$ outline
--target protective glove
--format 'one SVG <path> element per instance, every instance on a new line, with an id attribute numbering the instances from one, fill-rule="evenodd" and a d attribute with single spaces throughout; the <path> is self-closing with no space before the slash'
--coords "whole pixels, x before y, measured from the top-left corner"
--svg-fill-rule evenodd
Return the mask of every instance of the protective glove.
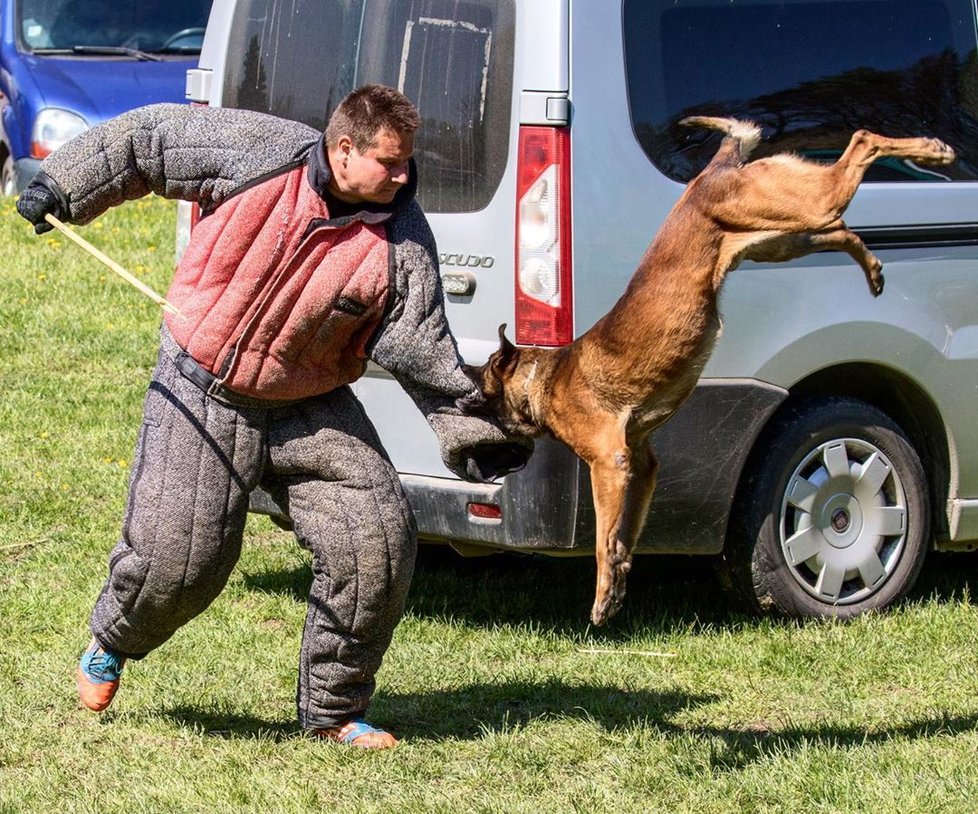
<path id="1" fill-rule="evenodd" d="M 532 441 L 516 441 L 508 443 L 494 443 L 469 447 L 460 451 L 459 455 L 465 463 L 465 480 L 477 482 L 488 483 L 507 474 L 524 468 L 533 450 Z"/>
<path id="2" fill-rule="evenodd" d="M 43 171 L 38 171 L 18 199 L 16 205 L 18 212 L 26 219 L 34 225 L 36 235 L 50 231 L 53 227 L 45 221 L 45 215 L 50 214 L 59 219 L 64 219 L 68 208 L 65 196 L 55 181 Z"/>
<path id="3" fill-rule="evenodd" d="M 446 467 L 458 477 L 471 482 L 488 482 L 525 466 L 533 450 L 533 440 L 506 432 L 491 415 L 480 416 L 460 414 L 455 404 L 424 411 L 429 424 L 438 438 L 442 460 Z"/>
<path id="4" fill-rule="evenodd" d="M 509 434 L 509 440 L 475 444 L 461 448 L 455 453 L 460 463 L 454 469 L 462 469 L 458 474 L 466 480 L 487 483 L 512 472 L 523 469 L 526 465 L 534 447 L 532 439 Z M 455 400 L 455 406 L 463 416 L 476 417 L 480 416 L 492 421 L 491 412 L 481 391 L 477 389 L 466 396 Z"/>

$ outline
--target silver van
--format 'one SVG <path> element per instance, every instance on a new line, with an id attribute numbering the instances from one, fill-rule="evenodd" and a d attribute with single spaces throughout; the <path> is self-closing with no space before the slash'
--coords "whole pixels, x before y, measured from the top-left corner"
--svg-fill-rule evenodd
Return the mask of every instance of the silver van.
<path id="1" fill-rule="evenodd" d="M 587 329 L 613 305 L 672 203 L 717 148 L 717 136 L 676 124 L 691 113 L 748 118 L 764 127 L 764 152 L 790 150 L 818 160 L 833 160 L 859 127 L 894 136 L 934 135 L 955 146 L 960 160 L 940 173 L 899 161 L 874 165 L 845 218 L 885 263 L 886 292 L 873 300 L 858 267 L 845 254 L 823 253 L 783 266 L 745 264 L 730 277 L 721 294 L 724 333 L 693 397 L 653 439 L 662 464 L 640 552 L 715 555 L 727 584 L 756 606 L 798 616 L 849 616 L 888 605 L 908 593 L 929 550 L 974 550 L 978 536 L 978 54 L 975 0 L 341 0 L 296 4 L 263 0 L 214 0 L 198 68 L 187 75 L 189 101 L 264 111 L 323 127 L 333 106 L 352 88 L 373 81 L 395 86 L 417 103 L 424 122 L 417 141 L 421 201 L 436 234 L 450 321 L 466 361 L 479 365 L 496 346 L 500 322 L 519 344 L 561 345 Z M 540 441 L 527 469 L 488 486 L 459 482 L 442 466 L 433 435 L 412 403 L 384 371 L 373 367 L 354 387 L 381 433 L 414 508 L 423 539 L 449 543 L 464 554 L 513 549 L 553 554 L 590 553 L 594 538 L 591 498 L 584 466 L 559 442 Z M 255 505 L 273 514 L 278 510 L 259 494 Z"/>

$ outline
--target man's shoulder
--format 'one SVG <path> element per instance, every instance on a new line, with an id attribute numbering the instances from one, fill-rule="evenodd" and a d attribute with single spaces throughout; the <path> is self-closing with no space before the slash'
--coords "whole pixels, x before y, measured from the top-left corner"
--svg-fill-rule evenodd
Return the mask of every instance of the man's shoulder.
<path id="1" fill-rule="evenodd" d="M 433 240 L 431 229 L 425 213 L 417 200 L 413 199 L 400 206 L 391 219 L 390 224 L 392 230 L 405 239 L 413 239 L 419 242 L 427 242 Z"/>
<path id="2" fill-rule="evenodd" d="M 288 137 L 299 142 L 310 143 L 316 141 L 321 135 L 320 131 L 304 123 L 280 117 L 267 113 L 245 109 L 202 106 L 174 105 L 173 107 L 184 108 L 188 126 L 196 126 L 213 135 L 220 131 L 228 131 L 248 133 L 253 139 L 272 137 Z"/>
<path id="3" fill-rule="evenodd" d="M 419 266 L 437 269 L 437 250 L 434 236 L 425 214 L 417 201 L 412 200 L 399 209 L 388 225 L 388 233 L 399 267 L 407 271 L 417 270 Z"/>

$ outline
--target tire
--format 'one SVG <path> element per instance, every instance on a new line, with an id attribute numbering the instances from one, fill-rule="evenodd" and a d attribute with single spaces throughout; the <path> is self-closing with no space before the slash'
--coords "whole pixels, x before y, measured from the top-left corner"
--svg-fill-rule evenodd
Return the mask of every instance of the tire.
<path id="1" fill-rule="evenodd" d="M 724 581 L 757 609 L 798 617 L 847 619 L 894 604 L 909 592 L 922 568 L 929 540 L 929 504 L 926 477 L 919 456 L 903 431 L 885 414 L 867 403 L 849 398 L 817 398 L 789 405 L 763 433 L 749 460 L 731 515 L 727 544 L 722 559 Z"/>
<path id="2" fill-rule="evenodd" d="M 7 195 L 17 195 L 16 178 L 13 159 L 9 154 L 4 159 L 2 165 L 2 170 L 0 170 L 0 194 Z"/>

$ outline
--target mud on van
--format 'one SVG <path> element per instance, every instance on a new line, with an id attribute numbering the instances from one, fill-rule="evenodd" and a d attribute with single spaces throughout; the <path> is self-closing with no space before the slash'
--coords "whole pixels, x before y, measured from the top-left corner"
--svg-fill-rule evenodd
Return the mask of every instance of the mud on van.
<path id="1" fill-rule="evenodd" d="M 639 551 L 719 555 L 727 582 L 757 605 L 799 616 L 850 615 L 887 605 L 907 594 L 929 550 L 973 550 L 978 538 L 978 68 L 975 0 L 350 0 L 316 3 L 215 0 L 198 69 L 188 75 L 189 100 L 264 111 L 323 127 L 334 105 L 350 90 L 369 81 L 394 85 L 415 101 L 425 121 L 417 139 L 421 199 L 437 238 L 450 321 L 466 361 L 480 364 L 497 345 L 497 327 L 504 321 L 519 344 L 561 345 L 587 329 L 614 304 L 668 209 L 718 146 L 716 136 L 677 126 L 690 113 L 749 118 L 764 126 L 763 152 L 787 150 L 832 161 L 858 127 L 894 136 L 934 135 L 954 145 L 960 160 L 942 173 L 899 162 L 874 165 L 845 218 L 886 265 L 887 291 L 875 301 L 849 256 L 825 252 L 782 267 L 746 264 L 731 275 L 720 297 L 725 331 L 693 397 L 653 439 L 661 462 L 659 483 Z M 587 476 L 578 460 L 556 441 L 540 441 L 528 468 L 489 486 L 460 482 L 442 466 L 433 435 L 412 403 L 384 371 L 373 366 L 354 388 L 377 426 L 413 505 L 423 538 L 450 543 L 463 553 L 508 549 L 589 554 L 595 534 Z"/>

